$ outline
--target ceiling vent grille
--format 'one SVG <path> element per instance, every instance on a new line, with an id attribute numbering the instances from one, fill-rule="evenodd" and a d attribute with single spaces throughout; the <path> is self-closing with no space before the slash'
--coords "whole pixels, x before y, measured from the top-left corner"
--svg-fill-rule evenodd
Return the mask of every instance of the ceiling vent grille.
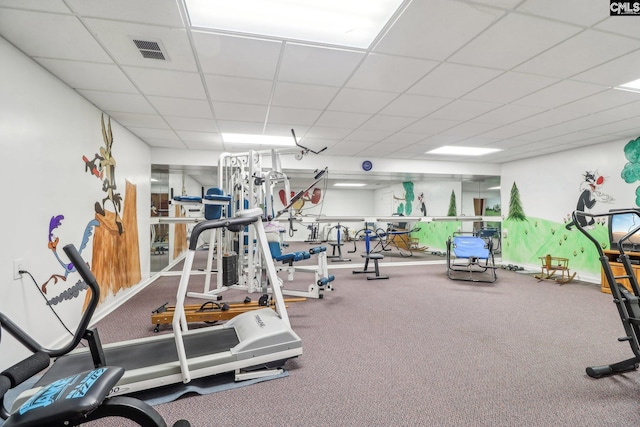
<path id="1" fill-rule="evenodd" d="M 150 59 L 163 60 L 167 59 L 159 42 L 154 41 L 135 39 L 134 37 L 133 41 L 136 46 L 144 58 Z"/>

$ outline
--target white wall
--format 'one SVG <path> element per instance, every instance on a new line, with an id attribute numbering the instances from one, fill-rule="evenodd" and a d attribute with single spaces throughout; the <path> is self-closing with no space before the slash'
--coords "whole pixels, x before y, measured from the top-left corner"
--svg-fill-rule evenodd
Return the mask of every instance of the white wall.
<path id="1" fill-rule="evenodd" d="M 92 157 L 103 145 L 100 123 L 101 112 L 80 96 L 0 37 L 0 82 L 0 145 L 4 162 L 0 173 L 5 189 L 0 217 L 3 228 L 3 243 L 0 247 L 0 275 L 3 284 L 0 288 L 0 311 L 20 325 L 45 346 L 49 346 L 67 334 L 47 306 L 36 286 L 26 274 L 19 280 L 13 280 L 13 261 L 19 259 L 40 286 L 53 274 L 63 274 L 64 270 L 47 247 L 50 218 L 56 215 L 65 215 L 61 226 L 53 232 L 61 239 L 57 250 L 66 261 L 62 247 L 70 242 L 79 247 L 85 226 L 95 216 L 94 203 L 105 197 L 100 180 L 86 172 L 82 156 Z M 150 152 L 149 147 L 116 123 L 112 122 L 114 141 L 112 153 L 117 162 L 116 179 L 118 190 L 125 198 L 125 179 L 136 185 L 142 274 L 148 277 L 149 263 Z M 29 354 L 7 334 L 3 332 L 0 347 L 0 370 Z M 73 329 L 79 319 L 84 296 L 53 306 L 67 325 Z M 50 283 L 47 288 L 49 298 L 72 286 L 80 277 L 73 272 L 66 282 Z M 91 260 L 91 242 L 82 255 Z"/>
<path id="2" fill-rule="evenodd" d="M 591 212 L 605 212 L 613 208 L 630 208 L 635 206 L 635 190 L 639 183 L 626 184 L 619 174 L 627 161 L 624 155 L 623 149 L 628 139 L 615 142 L 595 145 L 584 148 L 503 164 L 501 175 L 501 192 L 503 217 L 509 214 L 510 191 L 515 181 L 521 201 L 526 215 L 561 222 L 576 209 L 578 199 L 582 191 L 581 186 L 586 171 L 597 171 L 606 179 L 599 190 L 613 198 L 612 203 L 598 202 Z"/>

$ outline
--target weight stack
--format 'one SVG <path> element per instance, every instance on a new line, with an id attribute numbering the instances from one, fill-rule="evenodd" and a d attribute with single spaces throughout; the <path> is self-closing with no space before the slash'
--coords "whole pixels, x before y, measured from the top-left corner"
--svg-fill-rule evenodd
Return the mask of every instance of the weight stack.
<path id="1" fill-rule="evenodd" d="M 238 267 L 237 260 L 238 258 L 236 253 L 231 253 L 227 254 L 224 254 L 222 262 L 223 266 L 223 286 L 232 286 L 238 284 Z"/>

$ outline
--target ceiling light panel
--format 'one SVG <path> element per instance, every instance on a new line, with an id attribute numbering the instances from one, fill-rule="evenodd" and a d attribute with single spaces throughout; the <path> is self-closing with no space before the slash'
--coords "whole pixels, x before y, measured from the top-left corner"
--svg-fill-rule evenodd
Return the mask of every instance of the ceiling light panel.
<path id="1" fill-rule="evenodd" d="M 267 2 L 259 0 L 185 0 L 191 25 L 195 27 L 303 41 L 322 43 L 363 49 L 367 49 L 402 4 L 404 0 L 326 0 L 321 2 L 309 0 L 298 0 L 294 2 L 283 0 L 274 0 Z"/>

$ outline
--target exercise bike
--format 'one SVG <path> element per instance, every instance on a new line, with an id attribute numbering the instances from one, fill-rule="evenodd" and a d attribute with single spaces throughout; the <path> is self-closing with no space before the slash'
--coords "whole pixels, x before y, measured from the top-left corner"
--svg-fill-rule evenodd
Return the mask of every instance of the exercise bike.
<path id="1" fill-rule="evenodd" d="M 89 304 L 70 343 L 60 349 L 48 349 L 43 347 L 4 314 L 0 313 L 0 334 L 3 328 L 34 354 L 0 373 L 0 417 L 4 420 L 3 427 L 75 426 L 107 417 L 116 417 L 128 419 L 143 427 L 166 427 L 167 425 L 162 416 L 152 407 L 143 401 L 127 396 L 109 397 L 110 392 L 124 373 L 124 368 L 115 366 L 105 366 L 98 355 L 94 360 L 95 368 L 90 370 L 57 380 L 43 387 L 27 401 L 18 408 L 12 411 L 6 409 L 4 400 L 7 392 L 23 383 L 48 367 L 51 359 L 69 353 L 84 339 L 92 346 L 96 344 L 97 337 L 96 330 L 87 328 L 99 301 L 99 288 L 94 276 L 89 272 L 88 286 L 91 293 Z M 73 245 L 67 245 L 63 249 L 73 264 L 77 266 L 84 262 Z M 190 427 L 190 423 L 185 420 L 179 420 L 172 427 Z"/>

